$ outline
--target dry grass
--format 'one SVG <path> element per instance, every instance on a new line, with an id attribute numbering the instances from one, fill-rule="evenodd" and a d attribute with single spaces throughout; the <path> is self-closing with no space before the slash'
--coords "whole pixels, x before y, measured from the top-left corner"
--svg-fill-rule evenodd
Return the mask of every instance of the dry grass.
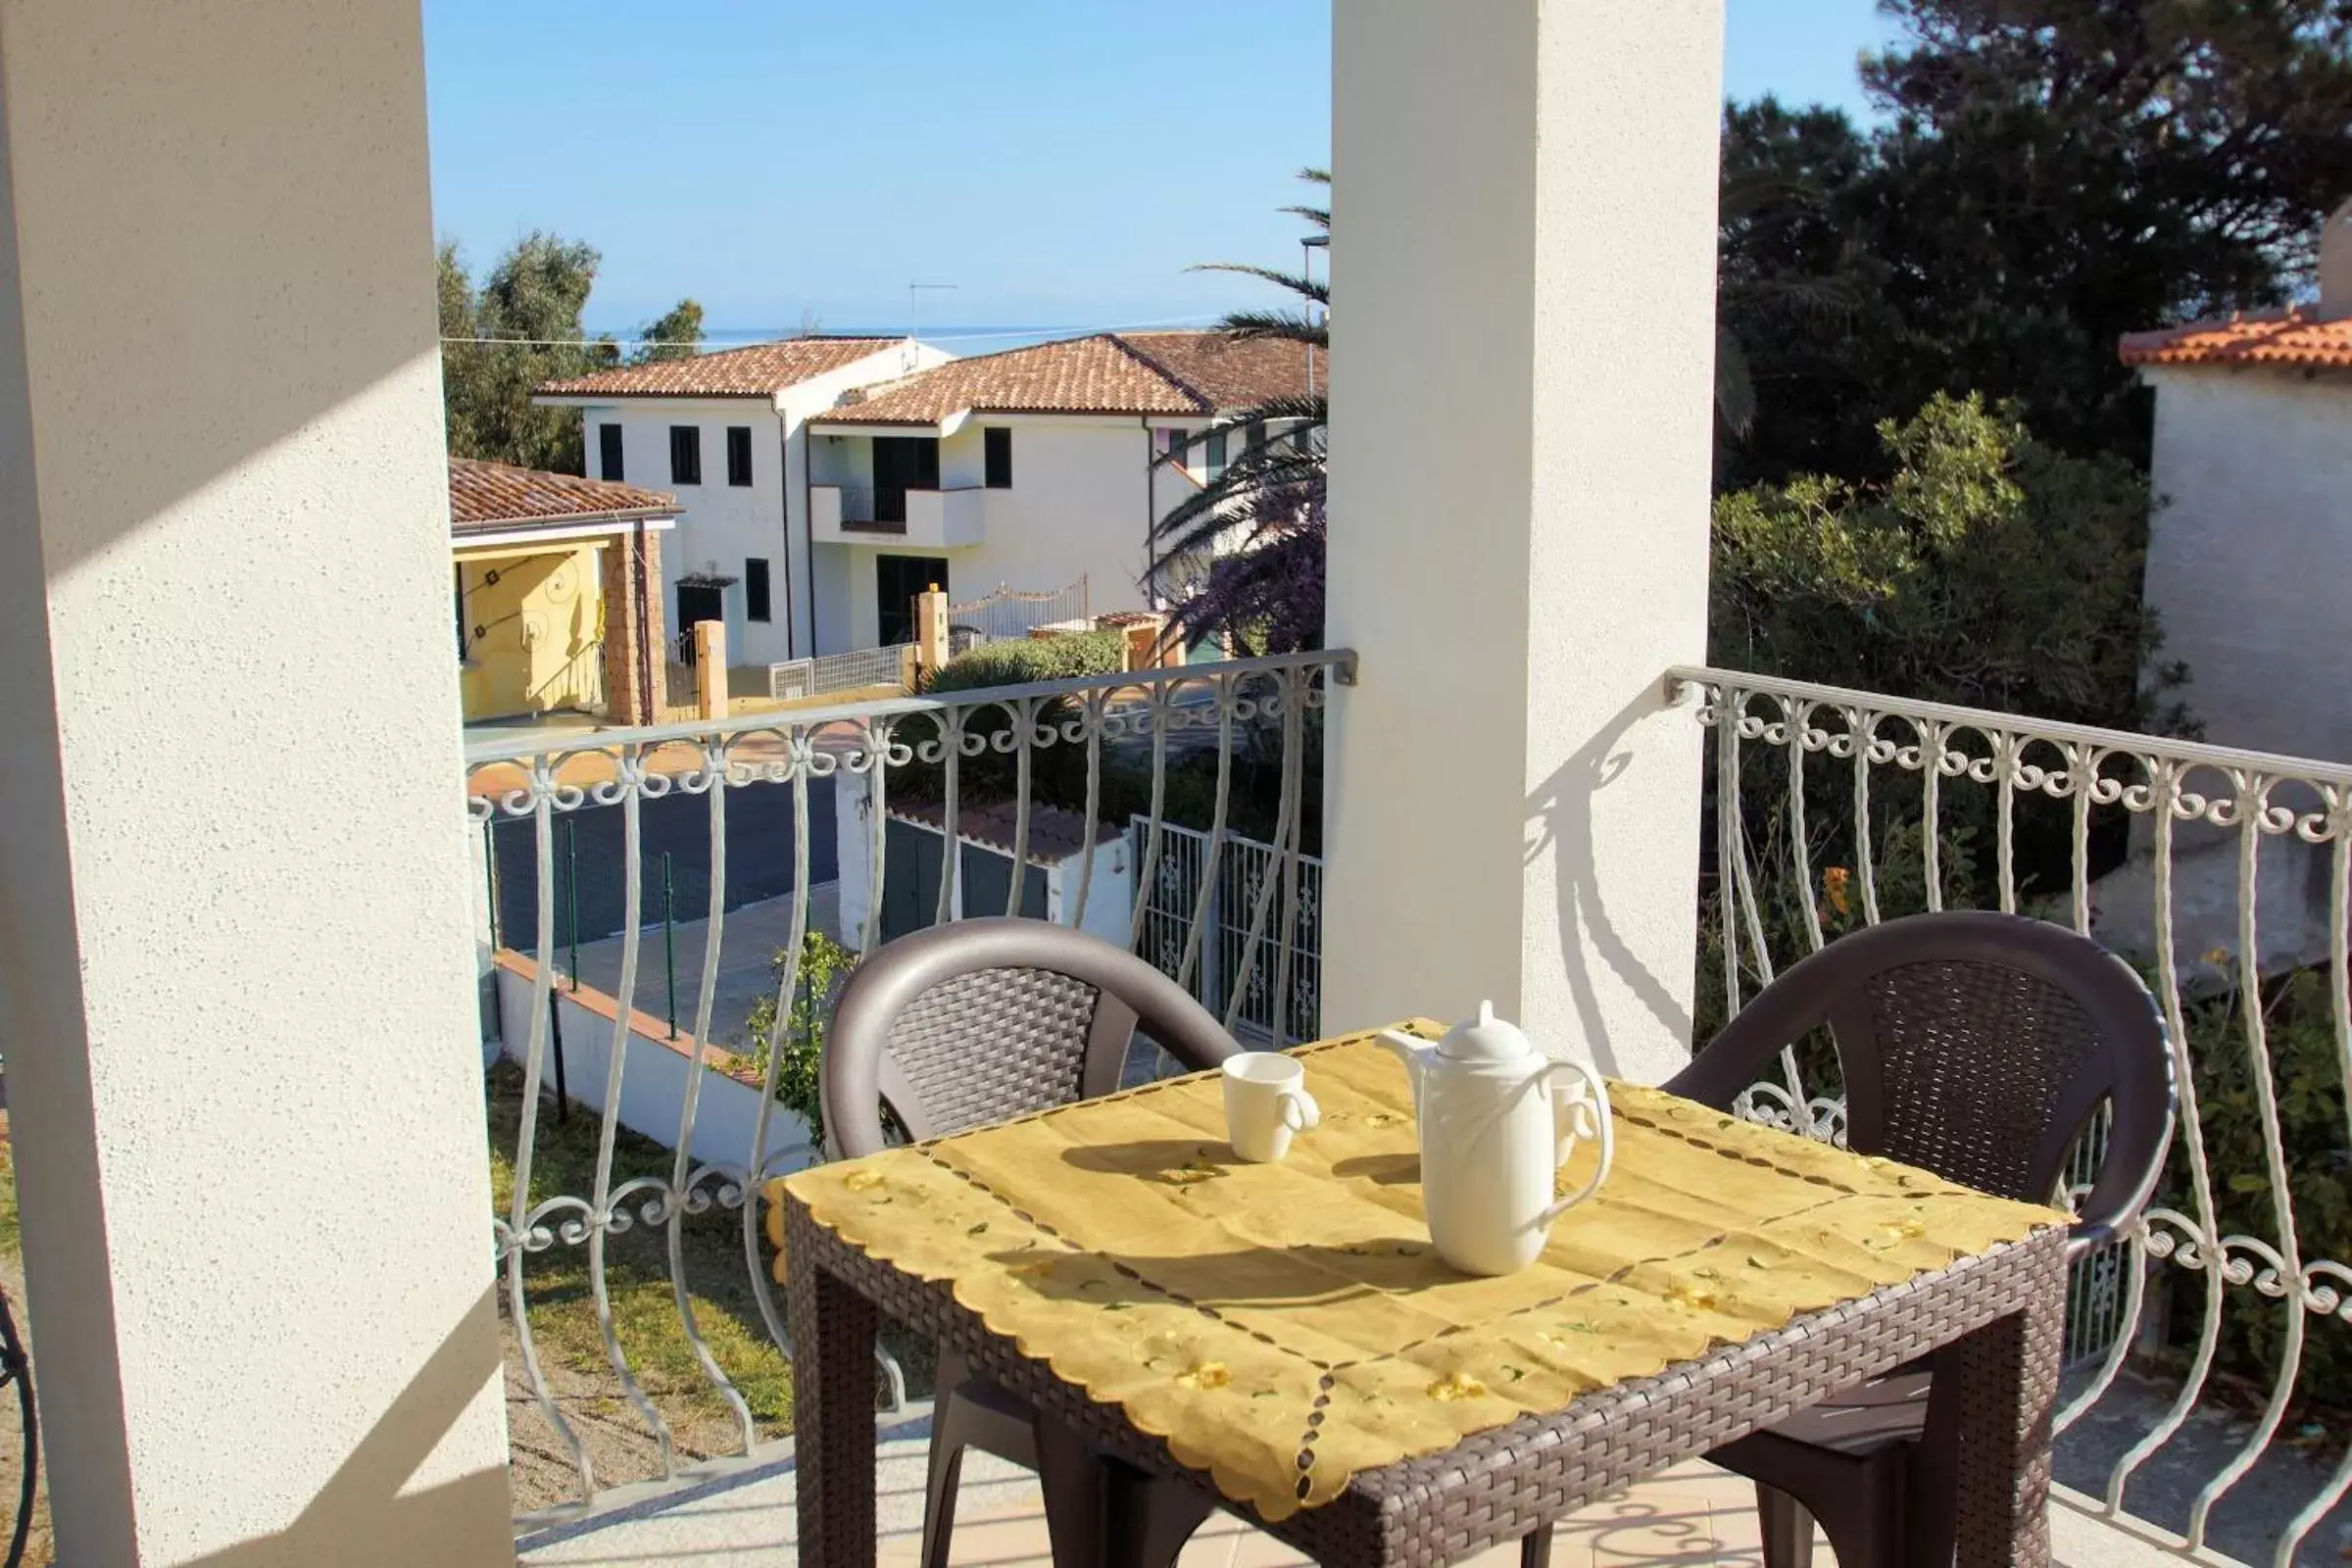
<path id="1" fill-rule="evenodd" d="M 559 1244 L 525 1258 L 525 1298 L 531 1334 L 557 1404 L 590 1454 L 599 1486 L 660 1475 L 659 1449 L 610 1363 L 592 1288 L 587 1246 Z M 649 1193 L 626 1205 L 638 1223 L 607 1240 L 605 1277 L 613 1334 L 629 1369 L 670 1431 L 680 1461 L 740 1450 L 743 1431 L 737 1415 L 704 1371 L 684 1329 L 669 1276 L 666 1229 L 644 1225 L 640 1211 Z M 786 1434 L 791 1420 L 791 1365 L 766 1330 L 752 1284 L 743 1243 L 743 1212 L 713 1205 L 681 1225 L 681 1253 L 696 1328 L 716 1363 L 741 1395 L 760 1442 Z M 508 1386 L 516 1508 L 536 1509 L 577 1494 L 571 1456 L 519 1373 L 518 1343 L 509 1320 Z M 533 1204 L 563 1194 L 584 1198 L 592 1192 L 600 1125 L 595 1113 L 575 1104 L 563 1122 L 543 1103 L 537 1125 L 530 1185 Z M 489 1076 L 489 1113 L 494 1195 L 501 1214 L 511 1201 L 521 1101 L 521 1071 L 503 1062 Z M 612 1177 L 615 1189 L 634 1177 L 669 1174 L 671 1152 L 649 1140 L 616 1128 Z M 512 1311 L 501 1276 L 501 1318 Z"/>

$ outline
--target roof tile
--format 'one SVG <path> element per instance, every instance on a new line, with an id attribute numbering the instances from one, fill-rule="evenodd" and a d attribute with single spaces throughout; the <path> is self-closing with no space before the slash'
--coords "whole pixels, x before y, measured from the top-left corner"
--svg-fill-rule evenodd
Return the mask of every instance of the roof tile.
<path id="1" fill-rule="evenodd" d="M 571 379 L 544 383 L 533 390 L 539 395 L 637 397 L 685 396 L 771 396 L 786 388 L 852 364 L 905 341 L 900 338 L 866 336 L 845 337 L 811 336 L 606 369 Z"/>
<path id="2" fill-rule="evenodd" d="M 499 527 L 604 519 L 619 514 L 674 514 L 680 508 L 672 496 L 614 481 L 597 480 L 466 458 L 450 458 L 448 465 L 452 530 L 459 533 L 488 531 Z"/>
<path id="3" fill-rule="evenodd" d="M 2325 318 L 2300 309 L 2245 314 L 2226 319 L 2198 321 L 2164 329 L 2129 334 L 2122 341 L 2119 353 L 2123 364 L 2136 366 L 2220 366 L 2352 369 L 2352 315 Z"/>
<path id="4" fill-rule="evenodd" d="M 1160 366 L 1220 410 L 1234 410 L 1327 389 L 1327 354 L 1294 341 L 1269 338 L 1237 338 L 1217 330 L 1124 332 L 1118 335 L 1125 344 Z"/>
<path id="5" fill-rule="evenodd" d="M 815 420 L 843 424 L 933 424 L 965 412 L 1205 416 L 1305 391 L 1308 384 L 1305 348 L 1296 343 L 1232 339 L 1217 331 L 1098 334 L 953 361 L 851 397 Z"/>

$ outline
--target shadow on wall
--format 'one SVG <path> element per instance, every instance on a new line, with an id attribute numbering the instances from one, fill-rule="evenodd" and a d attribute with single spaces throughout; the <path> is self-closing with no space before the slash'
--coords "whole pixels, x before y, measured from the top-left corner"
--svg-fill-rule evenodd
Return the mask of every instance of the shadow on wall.
<path id="1" fill-rule="evenodd" d="M 1586 746 L 1575 753 L 1525 801 L 1525 818 L 1531 830 L 1522 864 L 1533 868 L 1548 855 L 1553 860 L 1561 962 L 1594 1064 L 1606 1075 L 1622 1076 L 1624 1069 L 1604 1029 L 1595 959 L 1651 1014 L 1671 1037 L 1689 1043 L 1694 1022 L 1676 986 L 1647 968 L 1614 925 L 1606 906 L 1596 864 L 1593 801 L 1600 791 L 1619 785 L 1633 763 L 1633 753 L 1618 748 L 1632 726 L 1666 710 L 1658 685 L 1645 685 Z"/>
<path id="2" fill-rule="evenodd" d="M 397 1568 L 388 1551 L 399 1552 L 398 1565 L 436 1560 L 455 1565 L 480 1562 L 483 1542 L 503 1540 L 510 1530 L 510 1490 L 505 1468 L 483 1470 L 432 1486 L 392 1494 L 379 1493 L 388 1478 L 410 1479 L 477 1399 L 493 1390 L 501 1373 L 500 1342 L 494 1294 L 486 1288 L 387 1409 L 286 1529 L 188 1560 L 186 1568 L 297 1568 L 331 1563 L 353 1568 Z"/>

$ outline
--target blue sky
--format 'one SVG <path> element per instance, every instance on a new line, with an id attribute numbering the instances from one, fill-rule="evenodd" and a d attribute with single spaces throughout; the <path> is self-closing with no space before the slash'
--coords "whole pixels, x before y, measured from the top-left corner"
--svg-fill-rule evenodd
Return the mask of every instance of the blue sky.
<path id="1" fill-rule="evenodd" d="M 1125 0 L 865 0 L 850 5 L 762 0 L 424 0 L 436 227 L 478 269 L 534 226 L 594 243 L 604 254 L 590 323 L 623 332 L 691 294 L 719 332 L 797 327 L 806 313 L 828 326 L 950 326 L 1128 325 L 1203 318 L 1263 296 L 1256 285 L 1183 270 L 1213 259 L 1295 264 L 1299 223 L 1274 210 L 1301 195 L 1292 172 L 1328 158 L 1329 0 L 1197 0 L 1175 7 Z M 1854 56 L 1883 37 L 1872 0 L 1728 0 L 1726 92 L 1858 105 Z M 908 304 L 908 281 L 955 283 Z"/>

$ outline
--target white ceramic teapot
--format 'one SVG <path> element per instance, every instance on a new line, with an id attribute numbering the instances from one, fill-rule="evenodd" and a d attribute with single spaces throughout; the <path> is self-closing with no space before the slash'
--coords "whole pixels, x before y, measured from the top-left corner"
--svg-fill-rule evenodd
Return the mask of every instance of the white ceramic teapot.
<path id="1" fill-rule="evenodd" d="M 1552 1220 L 1595 1192 L 1607 1176 L 1613 1154 L 1613 1129 L 1605 1088 L 1595 1072 L 1538 1052 L 1518 1028 L 1495 1017 L 1491 1003 L 1482 1003 L 1477 1020 L 1458 1024 L 1436 1043 L 1390 1030 L 1379 1036 L 1404 1062 L 1414 1088 L 1425 1214 L 1433 1245 L 1447 1262 L 1468 1273 L 1501 1276 L 1529 1266 L 1544 1248 Z M 1582 1139 L 1598 1140 L 1598 1163 L 1590 1180 L 1574 1194 L 1554 1200 L 1555 1172 Z"/>

